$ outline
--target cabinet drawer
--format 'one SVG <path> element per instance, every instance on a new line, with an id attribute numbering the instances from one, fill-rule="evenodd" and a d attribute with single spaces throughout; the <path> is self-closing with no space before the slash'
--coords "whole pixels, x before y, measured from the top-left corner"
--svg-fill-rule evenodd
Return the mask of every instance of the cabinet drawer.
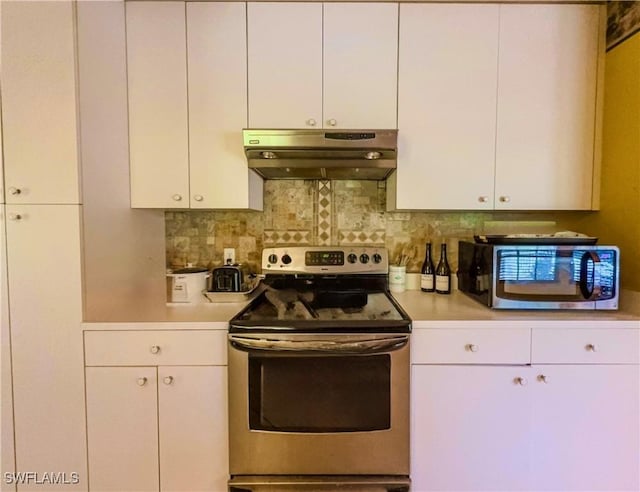
<path id="1" fill-rule="evenodd" d="M 640 331 L 631 329 L 602 328 L 604 329 L 534 329 L 532 336 L 532 363 L 567 363 L 636 364 L 640 362 Z"/>
<path id="2" fill-rule="evenodd" d="M 85 365 L 90 366 L 164 365 L 227 365 L 226 331 L 199 331 L 91 331 L 85 332 Z"/>
<path id="3" fill-rule="evenodd" d="M 412 363 L 417 364 L 530 364 L 530 329 L 426 329 L 415 331 L 412 336 Z"/>

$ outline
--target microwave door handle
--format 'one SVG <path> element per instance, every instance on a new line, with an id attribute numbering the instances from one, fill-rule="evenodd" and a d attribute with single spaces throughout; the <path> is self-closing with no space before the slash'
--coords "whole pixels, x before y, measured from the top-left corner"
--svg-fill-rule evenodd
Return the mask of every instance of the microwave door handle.
<path id="1" fill-rule="evenodd" d="M 250 351 L 281 352 L 291 353 L 300 352 L 309 352 L 329 354 L 366 354 L 388 352 L 400 349 L 408 343 L 409 336 L 405 335 L 389 337 L 378 339 L 369 339 L 353 341 L 314 340 L 308 341 L 278 340 L 265 338 L 261 339 L 241 337 L 230 335 L 229 340 L 232 345 L 237 348 Z"/>
<path id="2" fill-rule="evenodd" d="M 595 251 L 586 251 L 581 258 L 580 273 L 580 289 L 583 296 L 586 300 L 595 300 L 600 296 L 601 290 L 601 286 L 599 282 L 600 276 L 600 266 L 601 260 Z M 588 265 L 591 260 L 593 263 L 593 271 L 590 279 L 589 280 Z M 593 287 L 589 288 L 589 283 L 591 283 Z"/>

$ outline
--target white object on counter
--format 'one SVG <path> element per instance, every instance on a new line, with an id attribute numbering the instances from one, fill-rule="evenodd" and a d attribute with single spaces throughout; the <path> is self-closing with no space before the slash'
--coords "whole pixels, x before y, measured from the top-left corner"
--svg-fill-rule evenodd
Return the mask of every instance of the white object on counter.
<path id="1" fill-rule="evenodd" d="M 176 273 L 167 273 L 169 296 L 169 301 L 173 303 L 183 303 L 190 304 L 208 302 L 203 293 L 207 290 L 207 281 L 210 276 L 210 271 L 204 271 L 200 272 Z"/>
<path id="2" fill-rule="evenodd" d="M 391 292 L 401 292 L 405 291 L 406 279 L 406 266 L 390 265 L 389 268 L 389 288 Z"/>
<path id="3" fill-rule="evenodd" d="M 406 279 L 405 286 L 407 290 L 420 290 L 421 286 L 420 282 L 421 278 L 421 273 L 406 273 Z"/>

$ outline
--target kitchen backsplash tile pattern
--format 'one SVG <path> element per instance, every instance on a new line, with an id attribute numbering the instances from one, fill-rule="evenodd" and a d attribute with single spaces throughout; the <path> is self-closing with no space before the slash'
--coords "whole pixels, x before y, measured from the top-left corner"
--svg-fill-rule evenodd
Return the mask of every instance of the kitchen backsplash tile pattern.
<path id="1" fill-rule="evenodd" d="M 636 33 L 640 31 L 640 1 L 628 1 L 611 1 L 607 3 L 607 34 L 606 32 L 607 50 L 612 48 Z"/>
<path id="2" fill-rule="evenodd" d="M 390 249 L 392 262 L 403 253 L 412 257 L 407 271 L 419 271 L 425 252 L 425 242 L 434 242 L 434 255 L 439 256 L 440 242 L 447 242 L 449 261 L 453 271 L 457 266 L 457 241 L 483 232 L 485 221 L 502 220 L 558 220 L 563 214 L 555 213 L 460 212 L 385 212 L 385 182 L 362 181 L 267 180 L 264 185 L 264 212 L 236 211 L 169 211 L 165 213 L 167 268 L 183 267 L 188 263 L 208 267 L 222 265 L 223 248 L 235 247 L 237 261 L 248 264 L 254 271 L 259 271 L 262 249 L 269 246 L 308 245 L 378 246 Z"/>

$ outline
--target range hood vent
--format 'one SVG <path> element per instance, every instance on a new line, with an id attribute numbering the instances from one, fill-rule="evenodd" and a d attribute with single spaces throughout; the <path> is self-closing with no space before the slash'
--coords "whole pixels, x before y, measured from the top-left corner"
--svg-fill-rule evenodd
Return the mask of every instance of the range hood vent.
<path id="1" fill-rule="evenodd" d="M 266 179 L 346 179 L 385 180 L 396 167 L 397 153 L 397 130 L 279 130 L 243 129 L 244 147 L 249 167 Z"/>

